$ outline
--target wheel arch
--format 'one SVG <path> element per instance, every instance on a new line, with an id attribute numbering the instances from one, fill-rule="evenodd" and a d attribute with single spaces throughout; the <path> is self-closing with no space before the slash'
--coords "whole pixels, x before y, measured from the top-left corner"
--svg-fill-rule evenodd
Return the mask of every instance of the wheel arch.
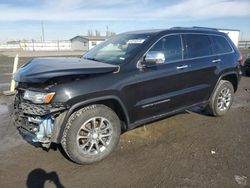
<path id="1" fill-rule="evenodd" d="M 57 138 L 54 140 L 56 143 L 60 143 L 63 135 L 63 132 L 67 123 L 68 118 L 76 111 L 84 107 L 95 104 L 102 104 L 107 106 L 113 110 L 115 110 L 114 111 L 122 122 L 122 131 L 123 131 L 127 130 L 129 122 L 129 116 L 125 106 L 121 100 L 121 99 L 116 96 L 104 96 L 106 97 L 101 97 L 95 98 L 77 103 L 70 107 L 70 109 L 68 110 L 63 118 L 63 120 L 61 120 L 61 125 L 57 125 L 60 126 L 60 129 L 56 129 L 58 130 Z"/>
<path id="2" fill-rule="evenodd" d="M 234 92 L 236 92 L 238 88 L 238 77 L 237 73 L 233 72 L 229 73 L 228 73 L 221 75 L 221 76 L 219 80 L 219 81 L 221 80 L 225 80 L 231 82 L 234 88 Z"/>
<path id="3" fill-rule="evenodd" d="M 237 73 L 238 72 L 232 71 L 230 72 L 228 72 L 220 75 L 220 76 L 216 83 L 214 88 L 213 89 L 212 93 L 210 95 L 209 100 L 210 100 L 214 93 L 221 80 L 226 80 L 232 83 L 232 84 L 234 88 L 234 92 L 236 92 L 238 88 L 239 77 Z"/>

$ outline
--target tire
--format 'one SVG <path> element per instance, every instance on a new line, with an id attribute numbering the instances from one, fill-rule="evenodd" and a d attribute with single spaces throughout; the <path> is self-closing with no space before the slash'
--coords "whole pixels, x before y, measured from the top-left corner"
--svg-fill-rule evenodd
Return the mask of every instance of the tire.
<path id="1" fill-rule="evenodd" d="M 106 157 L 114 150 L 118 143 L 121 131 L 121 125 L 120 121 L 118 117 L 114 111 L 108 107 L 104 105 L 92 105 L 83 108 L 73 113 L 70 117 L 66 125 L 61 142 L 64 149 L 67 154 L 72 161 L 79 164 L 88 164 L 100 161 Z"/>
<path id="2" fill-rule="evenodd" d="M 234 90 L 233 86 L 231 82 L 225 80 L 221 80 L 215 90 L 215 91 L 210 98 L 209 102 L 206 108 L 207 113 L 214 116 L 222 116 L 226 114 L 229 110 L 233 102 L 234 96 Z"/>

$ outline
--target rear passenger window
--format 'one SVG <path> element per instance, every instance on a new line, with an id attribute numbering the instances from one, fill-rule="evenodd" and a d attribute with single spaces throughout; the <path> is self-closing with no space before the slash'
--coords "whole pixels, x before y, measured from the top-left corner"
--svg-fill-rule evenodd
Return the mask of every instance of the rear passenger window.
<path id="1" fill-rule="evenodd" d="M 211 43 L 209 37 L 210 36 L 198 34 L 185 34 L 184 36 L 186 43 L 185 54 L 185 58 L 192 58 L 205 56 L 212 55 L 212 50 Z"/>
<path id="2" fill-rule="evenodd" d="M 169 35 L 171 36 L 167 36 L 159 40 L 150 50 L 151 51 L 159 51 L 163 53 L 164 53 L 165 57 L 165 62 L 168 63 L 166 62 L 181 60 L 182 58 L 182 47 L 180 35 Z"/>
<path id="3" fill-rule="evenodd" d="M 226 53 L 233 51 L 232 50 L 232 49 L 228 42 L 224 37 L 218 36 L 210 36 L 213 38 L 214 48 L 215 54 Z"/>

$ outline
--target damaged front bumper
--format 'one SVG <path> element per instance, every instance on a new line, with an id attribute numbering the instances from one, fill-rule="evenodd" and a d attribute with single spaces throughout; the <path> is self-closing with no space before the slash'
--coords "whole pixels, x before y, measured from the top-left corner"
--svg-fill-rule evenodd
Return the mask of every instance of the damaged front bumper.
<path id="1" fill-rule="evenodd" d="M 57 142 L 58 128 L 56 128 L 61 121 L 60 120 L 67 108 L 64 104 L 34 104 L 29 101 L 25 101 L 20 94 L 17 94 L 15 99 L 14 108 L 14 119 L 15 125 L 21 134 L 27 141 L 32 142 L 37 142 L 41 143 L 43 147 L 49 148 L 52 141 L 53 142 Z"/>

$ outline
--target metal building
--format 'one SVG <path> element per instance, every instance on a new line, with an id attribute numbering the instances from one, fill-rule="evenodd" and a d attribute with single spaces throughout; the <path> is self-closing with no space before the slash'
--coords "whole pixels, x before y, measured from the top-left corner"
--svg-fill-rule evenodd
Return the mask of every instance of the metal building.
<path id="1" fill-rule="evenodd" d="M 79 51 L 87 51 L 94 47 L 98 44 L 106 40 L 108 38 L 105 36 L 77 36 L 75 37 L 71 39 L 70 38 L 72 50 Z"/>

